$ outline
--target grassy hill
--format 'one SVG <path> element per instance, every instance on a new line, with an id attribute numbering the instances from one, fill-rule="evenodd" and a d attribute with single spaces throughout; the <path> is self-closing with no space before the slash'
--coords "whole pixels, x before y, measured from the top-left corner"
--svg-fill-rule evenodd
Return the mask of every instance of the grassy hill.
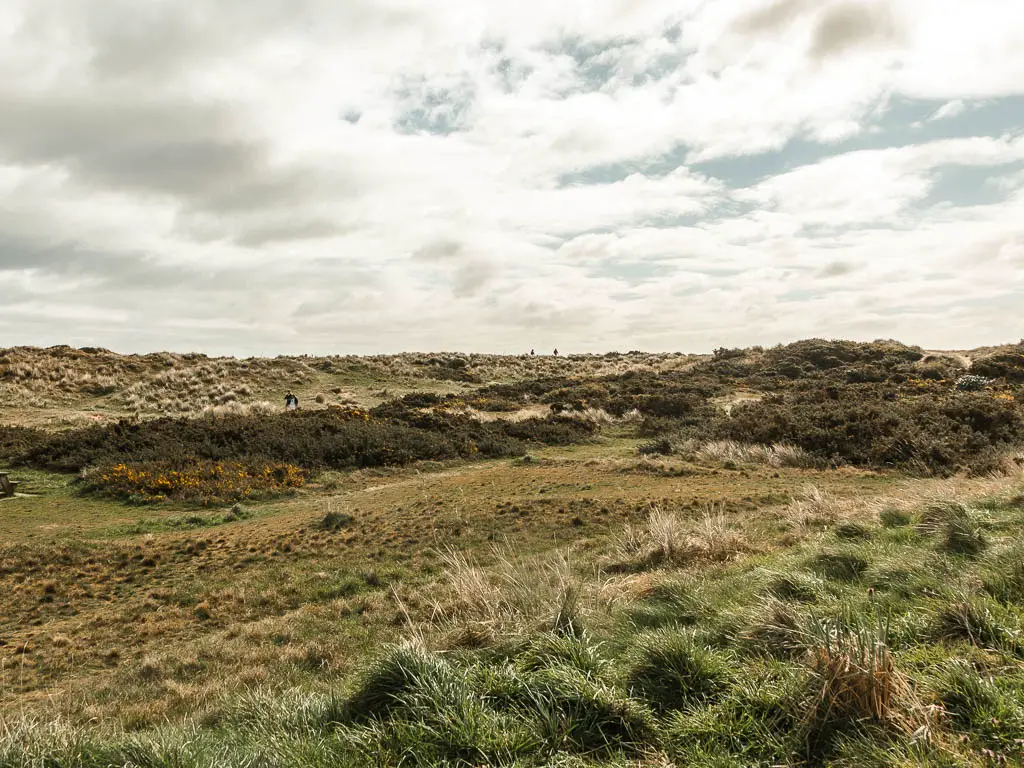
<path id="1" fill-rule="evenodd" d="M 457 392 L 490 382 L 565 375 L 598 376 L 633 370 L 672 370 L 700 356 L 643 353 L 552 357 L 442 354 L 407 354 L 369 357 L 341 356 L 330 357 L 212 358 L 199 354 L 160 353 L 144 355 L 123 355 L 97 348 L 76 349 L 66 346 L 43 349 L 28 347 L 0 348 L 0 395 L 12 410 L 5 411 L 7 423 L 31 423 L 58 429 L 125 417 L 150 417 L 156 415 L 195 415 L 211 409 L 243 410 L 245 406 L 281 405 L 286 391 L 293 391 L 309 405 L 320 395 L 325 403 L 376 405 L 391 396 L 416 391 Z"/>
<path id="2" fill-rule="evenodd" d="M 772 349 L 726 350 L 703 356 L 633 354 L 536 358 L 446 354 L 367 358 L 210 359 L 192 355 L 121 356 L 101 350 L 0 349 L 1 422 L 0 461 L 26 492 L 0 504 L 0 765 L 167 766 L 507 765 L 512 766 L 991 765 L 1024 761 L 1024 346 L 1012 345 L 969 353 L 937 353 L 897 344 L 810 340 Z M 303 400 L 298 414 L 280 407 L 289 388 Z"/>

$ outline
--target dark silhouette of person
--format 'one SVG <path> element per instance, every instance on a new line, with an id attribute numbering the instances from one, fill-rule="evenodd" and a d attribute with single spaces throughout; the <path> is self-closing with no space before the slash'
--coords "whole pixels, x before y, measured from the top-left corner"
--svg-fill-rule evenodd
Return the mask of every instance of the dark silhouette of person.
<path id="1" fill-rule="evenodd" d="M 553 352 L 554 356 L 558 356 L 558 351 L 556 347 Z"/>
<path id="2" fill-rule="evenodd" d="M 530 356 L 535 356 L 535 351 L 536 350 L 532 349 L 530 351 Z"/>
<path id="3" fill-rule="evenodd" d="M 298 408 L 299 403 L 298 399 L 292 392 L 288 392 L 285 397 L 285 403 L 286 409 L 290 410 L 294 410 Z"/>

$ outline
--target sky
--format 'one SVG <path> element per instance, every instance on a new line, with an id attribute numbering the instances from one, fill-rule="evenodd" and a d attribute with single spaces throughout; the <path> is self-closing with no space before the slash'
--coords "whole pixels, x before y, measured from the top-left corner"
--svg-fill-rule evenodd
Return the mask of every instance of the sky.
<path id="1" fill-rule="evenodd" d="M 167 350 L 239 355 L 380 353 L 453 350 L 484 352 L 708 351 L 719 346 L 771 345 L 803 338 L 897 339 L 931 348 L 969 348 L 1024 338 L 1024 3 L 1016 0 L 581 0 L 221 0 L 205 3 L 150 0 L 5 0 L 0 5 L 0 344 L 100 346 L 124 352 Z"/>

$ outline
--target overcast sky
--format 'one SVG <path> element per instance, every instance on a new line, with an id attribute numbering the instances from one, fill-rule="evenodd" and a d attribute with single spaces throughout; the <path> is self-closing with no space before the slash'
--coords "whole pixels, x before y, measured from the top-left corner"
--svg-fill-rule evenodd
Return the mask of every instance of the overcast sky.
<path id="1" fill-rule="evenodd" d="M 1024 3 L 1015 0 L 282 0 L 4 0 L 0 5 L 0 345 L 98 345 L 121 351 L 171 350 L 235 354 L 395 352 L 404 350 L 537 351 L 680 350 L 777 343 L 805 337 L 894 338 L 931 347 L 957 348 L 1014 341 L 1024 336 Z"/>

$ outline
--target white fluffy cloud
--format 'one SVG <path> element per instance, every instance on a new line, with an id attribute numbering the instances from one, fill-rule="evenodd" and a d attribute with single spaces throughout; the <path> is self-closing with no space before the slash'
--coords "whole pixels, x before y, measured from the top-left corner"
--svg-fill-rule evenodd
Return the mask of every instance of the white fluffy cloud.
<path id="1" fill-rule="evenodd" d="M 926 345 L 967 346 L 1024 336 L 1024 209 L 1024 7 L 1000 0 L 961 3 L 918 0 L 666 0 L 541 3 L 284 0 L 233 0 L 201 6 L 158 0 L 12 0 L 0 11 L 0 343 L 92 343 L 124 350 L 166 348 L 235 353 L 386 351 L 447 348 L 483 350 L 653 348 L 704 350 L 723 344 L 772 343 L 803 336 L 896 337 Z"/>

